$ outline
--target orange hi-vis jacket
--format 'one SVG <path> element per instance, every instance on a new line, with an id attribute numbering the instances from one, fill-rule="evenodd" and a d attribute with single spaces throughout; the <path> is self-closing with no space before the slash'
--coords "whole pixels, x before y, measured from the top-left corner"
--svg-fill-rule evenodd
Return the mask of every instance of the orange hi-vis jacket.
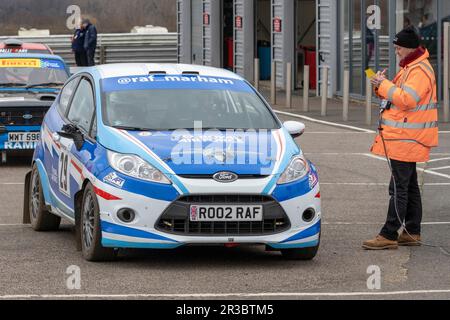
<path id="1" fill-rule="evenodd" d="M 431 148 L 438 146 L 438 110 L 436 80 L 433 69 L 428 60 L 429 54 L 427 50 L 422 56 L 401 69 L 393 81 L 384 80 L 376 91 L 380 98 L 389 100 L 392 104 L 391 108 L 383 113 L 381 121 L 382 133 L 386 143 L 387 152 L 390 159 L 406 162 L 429 162 Z M 371 150 L 373 154 L 385 156 L 385 152 L 381 136 L 377 135 Z"/>

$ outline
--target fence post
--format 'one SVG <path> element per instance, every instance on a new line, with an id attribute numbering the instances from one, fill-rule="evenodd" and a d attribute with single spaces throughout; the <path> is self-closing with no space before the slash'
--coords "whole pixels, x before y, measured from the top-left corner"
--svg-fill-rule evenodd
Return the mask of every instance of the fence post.
<path id="1" fill-rule="evenodd" d="M 259 90 L 260 72 L 260 60 L 257 58 L 255 58 L 254 64 L 255 62 L 254 69 L 254 82 L 255 88 L 258 92 Z"/>
<path id="2" fill-rule="evenodd" d="M 350 77 L 350 72 L 349 70 L 345 70 L 344 72 L 343 87 L 343 121 L 348 121 L 349 117 L 348 118 L 349 106 L 349 97 Z"/>
<path id="3" fill-rule="evenodd" d="M 304 66 L 303 83 L 303 110 L 304 112 L 308 112 L 309 110 L 309 92 L 310 82 L 309 78 L 310 68 L 309 64 Z"/>
<path id="4" fill-rule="evenodd" d="M 286 105 L 288 108 L 292 108 L 292 63 L 288 62 L 286 65 Z"/>
<path id="5" fill-rule="evenodd" d="M 328 67 L 324 66 L 322 70 L 322 87 L 321 91 L 322 95 L 321 106 L 321 116 L 326 116 L 327 114 L 327 109 L 328 89 Z"/>
<path id="6" fill-rule="evenodd" d="M 372 86 L 370 78 L 366 77 L 366 125 L 371 125 L 372 121 Z"/>
<path id="7" fill-rule="evenodd" d="M 274 61 L 272 61 L 271 80 L 271 103 L 272 105 L 276 105 L 276 77 L 277 79 L 276 72 L 276 62 Z"/>
<path id="8" fill-rule="evenodd" d="M 102 45 L 100 48 L 100 64 L 106 64 L 106 47 Z"/>
<path id="9" fill-rule="evenodd" d="M 450 116 L 449 108 L 450 102 L 449 103 L 450 94 L 449 89 L 450 91 L 450 84 L 449 73 L 450 61 L 449 50 L 450 42 L 449 44 L 450 38 L 450 23 L 445 21 L 444 26 L 444 65 L 443 69 L 444 75 L 443 74 L 444 80 L 443 79 L 444 92 L 444 103 L 443 107 L 444 113 L 444 117 L 443 122 L 450 122 L 449 116 Z"/>

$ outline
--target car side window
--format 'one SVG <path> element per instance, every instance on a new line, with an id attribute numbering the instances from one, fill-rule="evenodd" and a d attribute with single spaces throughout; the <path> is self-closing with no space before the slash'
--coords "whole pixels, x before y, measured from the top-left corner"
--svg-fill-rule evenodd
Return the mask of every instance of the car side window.
<path id="1" fill-rule="evenodd" d="M 70 106 L 69 112 L 67 117 L 72 123 L 76 124 L 79 128 L 83 129 L 86 133 L 90 132 L 91 123 L 94 113 L 95 107 L 92 87 L 90 82 L 87 79 L 83 78 L 80 83 L 74 95 L 74 97 Z"/>
<path id="2" fill-rule="evenodd" d="M 61 92 L 58 107 L 58 109 L 62 115 L 66 115 L 67 108 L 69 104 L 70 100 L 71 97 L 76 87 L 77 81 L 78 83 L 79 78 L 74 78 L 69 82 L 65 85 Z"/>

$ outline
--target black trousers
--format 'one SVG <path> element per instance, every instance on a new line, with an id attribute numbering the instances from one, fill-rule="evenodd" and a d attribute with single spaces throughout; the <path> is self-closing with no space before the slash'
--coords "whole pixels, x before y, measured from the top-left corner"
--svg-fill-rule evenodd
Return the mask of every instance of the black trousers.
<path id="1" fill-rule="evenodd" d="M 76 65 L 80 67 L 87 66 L 87 61 L 86 52 L 84 51 L 76 51 L 75 53 L 75 57 Z"/>
<path id="2" fill-rule="evenodd" d="M 411 163 L 393 160 L 391 161 L 393 172 L 393 177 L 391 181 L 389 189 L 390 199 L 388 214 L 386 222 L 380 233 L 382 236 L 390 240 L 398 240 L 398 231 L 403 224 L 398 220 L 405 221 L 407 231 L 413 235 L 421 235 L 422 205 L 420 190 L 418 183 L 418 179 L 416 167 L 416 163 Z M 397 201 L 398 217 L 395 209 L 394 186 L 394 177 L 397 191 Z"/>
<path id="3" fill-rule="evenodd" d="M 93 49 L 88 49 L 86 50 L 87 62 L 87 66 L 94 66 L 95 64 L 95 48 Z"/>

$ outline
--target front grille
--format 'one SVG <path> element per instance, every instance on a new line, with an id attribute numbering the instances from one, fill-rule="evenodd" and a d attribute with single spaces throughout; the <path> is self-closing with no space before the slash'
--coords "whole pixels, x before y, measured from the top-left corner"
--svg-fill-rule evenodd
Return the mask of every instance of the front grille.
<path id="1" fill-rule="evenodd" d="M 182 197 L 170 205 L 161 216 L 155 226 L 157 230 L 164 232 L 178 235 L 199 236 L 257 236 L 274 234 L 284 232 L 290 228 L 290 221 L 283 209 L 273 198 L 267 196 L 255 195 L 195 195 L 191 196 Z M 191 205 L 202 205 L 263 205 L 263 220 L 255 222 L 240 222 L 236 221 L 220 222 L 194 222 L 190 221 L 189 212 Z"/>
<path id="2" fill-rule="evenodd" d="M 28 108 L 24 107 L 18 108 L 0 108 L 0 125 L 17 126 L 32 126 L 41 125 L 43 121 L 45 115 L 49 107 L 32 107 Z M 26 117 L 31 116 L 33 117 Z"/>

